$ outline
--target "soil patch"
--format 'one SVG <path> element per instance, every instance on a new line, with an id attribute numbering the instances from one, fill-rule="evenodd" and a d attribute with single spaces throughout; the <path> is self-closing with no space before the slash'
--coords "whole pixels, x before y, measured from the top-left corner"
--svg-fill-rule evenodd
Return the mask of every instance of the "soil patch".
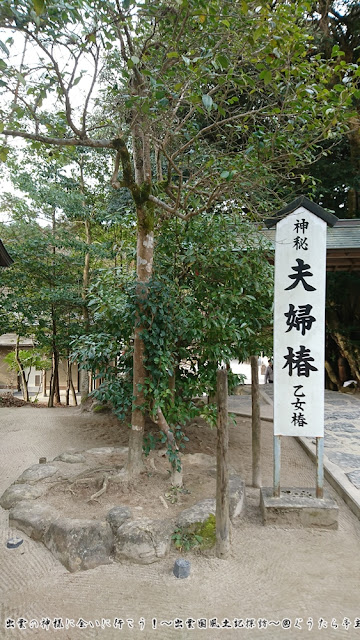
<path id="1" fill-rule="evenodd" d="M 202 456 L 202 464 L 189 463 L 188 459 L 194 457 L 186 455 L 183 466 L 183 488 L 172 487 L 170 477 L 168 460 L 164 451 L 150 453 L 145 462 L 145 470 L 135 482 L 117 482 L 113 480 L 126 463 L 126 454 L 108 454 L 101 456 L 101 466 L 98 459 L 93 461 L 93 470 L 82 472 L 69 480 L 57 482 L 47 493 L 46 501 L 65 517 L 103 520 L 109 510 L 117 506 L 127 506 L 131 509 L 133 517 L 157 519 L 176 517 L 180 512 L 202 499 L 216 497 L 216 483 L 215 460 L 212 456 Z M 101 490 L 105 477 L 108 481 L 106 492 L 91 501 L 91 496 Z"/>

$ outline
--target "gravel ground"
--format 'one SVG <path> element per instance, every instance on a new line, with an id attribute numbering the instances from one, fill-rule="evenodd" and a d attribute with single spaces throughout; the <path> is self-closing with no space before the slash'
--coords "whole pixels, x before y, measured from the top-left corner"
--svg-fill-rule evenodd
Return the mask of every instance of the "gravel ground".
<path id="1" fill-rule="evenodd" d="M 233 527 L 231 553 L 227 560 L 219 560 L 213 554 L 185 556 L 191 561 L 191 576 L 184 580 L 176 579 L 171 572 L 177 553 L 153 565 L 144 566 L 127 563 L 102 566 L 90 571 L 71 574 L 44 547 L 21 534 L 25 542 L 17 549 L 6 549 L 6 540 L 19 531 L 9 529 L 7 512 L 0 509 L 0 638 L 56 638 L 70 640 L 104 638 L 148 639 L 235 638 L 360 638 L 360 555 L 360 523 L 330 487 L 326 487 L 339 504 L 339 529 L 335 531 L 266 527 L 262 525 L 258 506 L 259 491 L 251 488 L 251 453 L 250 420 L 239 418 L 230 435 L 230 462 L 247 483 L 247 509 L 245 517 L 238 520 Z M 41 456 L 51 459 L 71 447 L 80 449 L 120 444 L 112 417 L 80 413 L 76 408 L 41 409 L 21 407 L 0 409 L 0 493 Z M 282 447 L 282 486 L 313 487 L 315 480 L 315 468 L 301 448 L 292 438 L 286 438 Z M 263 486 L 272 484 L 272 425 L 263 422 Z M 6 619 L 15 620 L 15 629 L 6 629 Z M 27 620 L 27 630 L 18 629 L 22 618 Z M 220 627 L 208 628 L 211 619 L 216 619 Z M 39 624 L 39 628 L 29 629 L 30 622 Z M 49 618 L 49 631 L 41 627 Z M 206 619 L 207 630 L 200 628 Z M 351 624 L 347 630 L 347 618 Z M 359 628 L 355 628 L 358 617 Z"/>

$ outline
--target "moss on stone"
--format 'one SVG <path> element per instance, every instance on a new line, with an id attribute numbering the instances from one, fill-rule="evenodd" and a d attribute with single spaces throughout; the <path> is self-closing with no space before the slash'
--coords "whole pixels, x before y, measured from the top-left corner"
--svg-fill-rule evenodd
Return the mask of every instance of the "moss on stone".
<path id="1" fill-rule="evenodd" d="M 193 535 L 199 536 L 203 540 L 199 544 L 200 549 L 210 548 L 214 546 L 216 542 L 216 520 L 215 515 L 211 514 L 203 523 L 196 523 L 196 527 Z"/>
<path id="2" fill-rule="evenodd" d="M 212 514 L 203 522 L 196 522 L 185 527 L 177 528 L 172 537 L 175 547 L 181 551 L 188 551 L 192 549 L 205 550 L 213 547 L 216 542 L 216 517 Z"/>

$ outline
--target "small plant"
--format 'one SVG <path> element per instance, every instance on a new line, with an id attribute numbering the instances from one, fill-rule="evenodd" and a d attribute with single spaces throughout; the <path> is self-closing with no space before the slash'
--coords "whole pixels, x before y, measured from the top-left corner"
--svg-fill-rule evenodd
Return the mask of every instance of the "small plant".
<path id="1" fill-rule="evenodd" d="M 191 492 L 184 487 L 172 486 L 169 491 L 165 493 L 165 497 L 171 504 L 175 504 L 178 500 L 179 493 L 184 494 L 188 494 Z"/>
<path id="2" fill-rule="evenodd" d="M 214 546 L 216 542 L 216 521 L 215 517 L 212 513 L 204 523 L 194 523 L 186 527 L 177 527 L 172 536 L 175 548 L 182 552 L 184 551 L 188 551 L 194 548 L 201 550 L 208 549 Z"/>
<path id="3" fill-rule="evenodd" d="M 184 551 L 188 551 L 193 548 L 200 545 L 202 541 L 202 537 L 188 530 L 188 528 L 183 528 L 180 527 L 176 528 L 172 537 L 173 542 L 176 549 L 182 552 Z"/>

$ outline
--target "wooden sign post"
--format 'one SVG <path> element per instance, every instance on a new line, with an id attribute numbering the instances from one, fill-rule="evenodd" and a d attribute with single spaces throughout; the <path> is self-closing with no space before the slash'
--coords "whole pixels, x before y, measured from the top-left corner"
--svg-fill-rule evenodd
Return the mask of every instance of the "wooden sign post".
<path id="1" fill-rule="evenodd" d="M 282 436 L 302 436 L 316 438 L 317 450 L 316 498 L 323 498 L 324 395 L 325 331 L 325 296 L 327 224 L 333 225 L 338 219 L 305 198 L 300 198 L 282 212 L 280 217 L 276 219 L 275 264 L 274 337 L 274 469 L 273 498 L 280 498 L 280 457 Z M 292 495 L 288 488 L 287 495 Z"/>

